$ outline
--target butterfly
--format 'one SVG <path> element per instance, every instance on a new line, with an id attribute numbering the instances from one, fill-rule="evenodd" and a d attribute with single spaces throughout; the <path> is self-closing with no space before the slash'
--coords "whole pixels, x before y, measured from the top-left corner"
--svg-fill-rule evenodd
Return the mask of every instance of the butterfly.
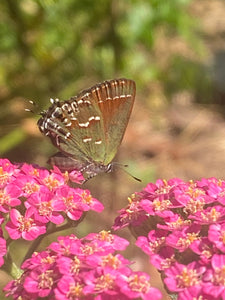
<path id="1" fill-rule="evenodd" d="M 87 175 L 85 181 L 91 178 L 102 172 L 112 172 L 114 164 L 112 161 L 123 138 L 130 116 L 134 102 L 136 90 L 135 82 L 133 80 L 123 79 L 115 79 L 97 84 L 90 88 L 82 91 L 76 96 L 72 97 L 68 100 L 60 101 L 51 99 L 51 106 L 45 111 L 41 112 L 41 117 L 38 121 L 39 130 L 45 135 L 49 137 L 52 142 L 60 151 L 51 157 L 49 161 L 52 165 L 56 165 L 61 171 L 71 171 L 75 169 Z"/>

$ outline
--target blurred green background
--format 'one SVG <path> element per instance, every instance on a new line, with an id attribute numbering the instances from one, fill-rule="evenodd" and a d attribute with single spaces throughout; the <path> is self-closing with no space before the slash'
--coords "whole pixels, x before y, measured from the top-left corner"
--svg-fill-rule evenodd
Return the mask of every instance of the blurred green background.
<path id="1" fill-rule="evenodd" d="M 66 0 L 62 1 L 52 0 L 1 0 L 0 6 L 0 155 L 9 159 L 13 162 L 35 163 L 47 167 L 46 160 L 56 151 L 48 139 L 40 134 L 36 124 L 39 112 L 49 106 L 49 98 L 67 99 L 84 89 L 104 80 L 123 77 L 135 80 L 137 85 L 137 95 L 133 111 L 126 134 L 116 160 L 129 165 L 129 172 L 142 179 L 143 183 L 138 183 L 121 171 L 115 173 L 99 175 L 85 185 L 106 207 L 104 214 L 98 216 L 90 214 L 85 224 L 78 232 L 81 236 L 92 230 L 110 229 L 117 210 L 126 205 L 128 195 L 143 188 L 147 182 L 160 178 L 180 177 L 185 180 L 211 176 L 224 177 L 225 135 L 224 109 L 225 99 L 225 2 L 220 0 L 176 0 L 170 1 L 158 0 L 122 1 L 110 0 Z M 30 108 L 29 99 L 37 103 L 36 114 L 25 112 L 25 108 Z M 124 237 L 129 238 L 129 233 L 125 230 Z M 131 250 L 131 256 L 135 256 L 136 250 Z"/>

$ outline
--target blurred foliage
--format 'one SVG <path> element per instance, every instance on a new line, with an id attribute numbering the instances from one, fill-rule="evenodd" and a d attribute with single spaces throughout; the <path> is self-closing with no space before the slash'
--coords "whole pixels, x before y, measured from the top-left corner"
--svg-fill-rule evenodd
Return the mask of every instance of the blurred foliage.
<path id="1" fill-rule="evenodd" d="M 196 31 L 196 23 L 189 13 L 190 0 L 175 0 L 171 1 L 155 0 L 130 1 L 102 0 L 97 1 L 85 0 L 81 1 L 75 0 L 36 0 L 1 0 L 0 5 L 0 55 L 1 59 L 0 70 L 0 122 L 1 126 L 0 135 L 9 136 L 0 140 L 0 151 L 12 158 L 15 154 L 7 151 L 20 147 L 25 137 L 12 132 L 19 126 L 29 138 L 28 128 L 23 125 L 24 118 L 29 118 L 23 111 L 27 104 L 27 99 L 31 99 L 40 104 L 40 108 L 46 108 L 49 97 L 64 99 L 69 97 L 99 81 L 116 77 L 126 77 L 134 79 L 143 90 L 148 90 L 151 82 L 160 81 L 169 95 L 178 89 L 195 89 L 198 76 L 202 66 L 197 57 L 205 53 Z M 179 53 L 170 48 L 176 45 L 177 41 L 182 41 L 187 55 L 178 57 Z M 25 160 L 24 151 L 16 151 L 17 160 Z M 26 149 L 26 156 L 29 160 L 29 149 Z M 13 142 L 8 142 L 11 135 Z M 36 152 L 41 149 L 37 145 Z M 174 71 L 169 72 L 172 67 Z"/>

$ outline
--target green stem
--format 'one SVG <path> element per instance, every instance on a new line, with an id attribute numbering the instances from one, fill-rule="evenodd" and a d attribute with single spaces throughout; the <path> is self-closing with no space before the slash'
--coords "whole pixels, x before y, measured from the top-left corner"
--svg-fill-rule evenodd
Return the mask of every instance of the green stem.
<path id="1" fill-rule="evenodd" d="M 74 228 L 78 226 L 78 224 L 82 221 L 86 214 L 87 213 L 83 213 L 82 217 L 77 221 L 74 221 L 68 220 L 67 223 L 61 226 L 56 226 L 56 225 L 51 223 L 47 228 L 47 232 L 44 234 L 40 236 L 33 242 L 31 246 L 28 250 L 25 256 L 23 261 L 31 257 L 31 256 L 41 243 L 44 238 L 51 234 L 61 231 L 65 230 L 72 227 Z"/>
<path id="2" fill-rule="evenodd" d="M 4 262 L 5 262 L 3 266 L 2 265 L 1 270 L 5 271 L 8 274 L 14 279 L 16 279 L 20 277 L 23 272 L 12 260 L 11 255 L 8 253 L 4 258 Z"/>

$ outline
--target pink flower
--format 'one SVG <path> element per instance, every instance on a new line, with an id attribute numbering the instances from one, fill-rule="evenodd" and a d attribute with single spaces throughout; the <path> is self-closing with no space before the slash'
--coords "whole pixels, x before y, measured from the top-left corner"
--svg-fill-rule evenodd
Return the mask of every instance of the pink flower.
<path id="1" fill-rule="evenodd" d="M 162 230 L 153 230 L 149 232 L 148 237 L 141 236 L 137 238 L 136 245 L 140 247 L 144 252 L 150 255 L 154 254 L 159 252 L 162 247 L 166 246 L 166 242 L 165 244 L 166 238 L 166 231 Z"/>
<path id="2" fill-rule="evenodd" d="M 105 269 L 112 270 L 120 270 L 121 274 L 125 270 L 130 263 L 130 261 L 126 259 L 124 259 L 122 255 L 119 254 L 115 255 L 111 254 L 113 253 L 106 254 L 108 255 L 104 255 L 101 253 L 97 253 L 99 254 L 93 254 L 86 257 L 86 264 L 94 268 L 98 266 L 100 266 Z"/>
<path id="3" fill-rule="evenodd" d="M 148 237 L 141 236 L 137 238 L 136 245 L 141 248 L 143 252 L 147 253 L 150 257 L 151 262 L 158 270 L 162 270 L 168 268 L 174 261 L 175 249 L 171 247 L 166 245 L 165 231 L 161 230 L 153 230 L 149 232 Z"/>
<path id="4" fill-rule="evenodd" d="M 47 250 L 38 253 L 34 253 L 31 258 L 25 261 L 22 266 L 24 272 L 18 280 L 14 280 L 3 289 L 16 300 L 20 295 L 26 299 L 37 299 L 41 298 L 56 299 L 94 299 L 103 300 L 107 299 L 114 300 L 118 299 L 125 300 L 138 297 L 141 299 L 147 299 L 150 295 L 155 299 L 159 299 L 160 292 L 150 286 L 148 282 L 149 278 L 147 274 L 133 272 L 128 266 L 132 263 L 119 254 L 114 254 L 113 244 L 109 243 L 108 238 L 103 238 L 104 234 L 101 233 L 97 234 L 91 234 L 87 237 L 80 239 L 73 235 L 64 237 L 59 237 L 57 242 L 50 245 Z M 121 239 L 113 235 L 113 240 L 118 241 Z M 111 248 L 111 253 L 108 252 Z"/>
<path id="5" fill-rule="evenodd" d="M 56 192 L 56 195 L 57 201 L 54 202 L 54 210 L 57 211 L 64 211 L 69 218 L 73 220 L 79 220 L 81 217 L 84 211 L 82 203 L 80 197 L 77 195 L 76 190 L 67 186 L 63 186 L 59 188 L 58 188 Z"/>
<path id="6" fill-rule="evenodd" d="M 54 209 L 57 211 L 65 211 L 65 212 L 70 219 L 75 220 L 79 220 L 82 215 L 84 211 L 87 211 L 91 209 L 99 212 L 103 210 L 103 205 L 97 200 L 91 196 L 89 191 L 88 190 L 76 189 L 71 188 L 67 186 L 63 186 L 59 188 L 58 188 L 56 192 L 56 196 L 59 200 L 54 202 Z"/>
<path id="7" fill-rule="evenodd" d="M 33 293 L 32 294 L 25 291 L 23 286 L 25 278 L 25 274 L 16 280 L 13 280 L 8 283 L 4 288 L 7 297 L 11 296 L 11 298 L 16 300 L 21 298 L 22 299 L 36 300 L 38 295 L 37 295 Z"/>
<path id="8" fill-rule="evenodd" d="M 209 240 L 220 250 L 224 253 L 225 253 L 225 223 L 221 224 L 214 224 L 210 225 L 208 235 Z"/>
<path id="9" fill-rule="evenodd" d="M 31 194 L 39 191 L 41 186 L 39 182 L 37 177 L 33 175 L 21 174 L 20 172 L 16 178 L 13 183 L 19 187 L 20 187 L 21 192 L 21 196 L 25 197 L 29 197 Z"/>
<path id="10" fill-rule="evenodd" d="M 119 211 L 120 215 L 116 218 L 113 226 L 111 227 L 115 230 L 116 230 L 120 229 L 129 225 L 136 226 L 138 226 L 148 219 L 146 213 L 140 205 L 138 198 L 134 197 L 132 198 L 128 198 L 129 203 L 126 209 L 122 209 Z"/>
<path id="11" fill-rule="evenodd" d="M 225 182 L 221 180 L 216 179 L 215 177 L 210 177 L 212 178 L 203 178 L 199 181 L 196 182 L 198 187 L 199 187 L 206 192 L 206 194 L 210 196 L 212 199 L 216 199 L 219 201 L 221 200 L 219 200 L 222 195 L 223 198 L 224 191 L 223 193 L 225 186 Z"/>
<path id="12" fill-rule="evenodd" d="M 50 244 L 49 249 L 50 249 L 56 253 L 62 255 L 72 254 L 79 255 L 77 254 L 81 253 L 81 249 L 82 245 L 81 240 L 79 240 L 75 235 L 72 235 L 64 237 L 62 236 L 58 237 L 58 242 L 54 242 Z"/>
<path id="13" fill-rule="evenodd" d="M 139 193 L 132 195 L 126 208 L 122 209 L 114 224 L 113 229 L 122 228 L 128 226 L 137 239 L 136 243 L 150 258 L 151 263 L 160 271 L 165 284 L 169 292 L 176 293 L 180 300 L 197 298 L 211 299 L 225 299 L 225 190 L 225 181 L 212 178 L 185 182 L 176 178 L 169 180 L 158 180 L 155 184 L 151 183 Z M 7 285 L 5 291 L 15 299 L 21 298 L 34 300 L 40 298 L 57 299 L 79 298 L 100 300 L 133 299 L 157 299 L 161 298 L 161 293 L 150 285 L 148 275 L 141 272 L 133 272 L 130 267 L 131 262 L 115 252 L 124 250 L 129 245 L 127 241 L 108 231 L 103 230 L 98 233 L 91 233 L 80 239 L 73 235 L 65 237 L 59 237 L 57 242 L 53 242 L 46 250 L 39 253 L 36 252 L 22 264 L 21 268 L 24 272 L 20 278 Z M 52 232 L 67 228 L 72 224 L 78 224 L 86 211 L 94 210 L 100 213 L 103 209 L 103 205 L 91 195 L 90 191 L 78 188 L 74 189 L 66 184 L 71 179 L 76 181 L 79 175 L 66 172 L 62 173 L 56 168 L 52 171 L 29 165 L 13 165 L 7 160 L 0 160 L 0 224 L 5 228 L 9 235 L 9 240 L 23 238 L 30 241 L 45 233 L 47 227 Z M 0 230 L 0 267 L 4 262 L 3 258 L 8 252 L 2 230 Z M 68 220 L 61 226 L 53 226 L 61 224 L 66 216 L 75 222 Z M 4 221 L 9 218 L 8 224 Z M 36 247 L 34 242 L 31 247 Z M 9 260 L 5 260 L 5 266 Z"/>
<path id="14" fill-rule="evenodd" d="M 19 206 L 21 203 L 21 201 L 17 198 L 20 196 L 21 192 L 20 188 L 15 185 L 11 183 L 1 189 L 0 190 L 0 211 L 6 213 L 10 211 L 11 207 Z"/>
<path id="15" fill-rule="evenodd" d="M 17 166 L 12 164 L 8 159 L 0 159 L 0 188 L 4 188 L 4 186 L 14 179 L 13 176 L 14 175 L 18 172 L 17 171 L 19 172 L 19 169 L 17 169 Z"/>
<path id="16" fill-rule="evenodd" d="M 155 215 L 164 216 L 166 212 L 172 215 L 172 214 L 173 213 L 168 210 L 174 207 L 173 206 L 169 199 L 160 199 L 160 197 L 156 197 L 153 201 L 146 199 L 141 200 L 140 202 L 140 206 L 149 214 L 153 216 Z"/>
<path id="17" fill-rule="evenodd" d="M 203 290 L 206 294 L 216 298 L 217 299 L 225 299 L 225 255 L 214 254 L 212 258 L 211 263 L 212 268 L 207 270 L 203 277 L 204 284 L 203 286 Z"/>
<path id="18" fill-rule="evenodd" d="M 34 177 L 38 179 L 40 177 L 40 173 L 41 169 L 40 167 L 29 164 L 24 163 L 21 167 L 20 170 L 21 168 L 21 174 L 24 174 L 29 176 Z M 50 173 L 47 171 L 46 169 L 47 173 Z"/>
<path id="19" fill-rule="evenodd" d="M 35 218 L 42 223 L 46 223 L 50 221 L 55 224 L 61 224 L 64 220 L 63 216 L 59 213 L 54 210 L 55 205 L 56 206 L 55 202 L 59 201 L 56 196 L 54 199 L 54 195 L 44 186 L 42 186 L 39 192 L 35 193 L 34 193 L 30 196 L 25 204 L 27 208 L 29 207 L 33 207 L 35 211 Z"/>
<path id="20" fill-rule="evenodd" d="M 53 172 L 56 174 L 58 174 L 64 177 L 66 183 L 67 182 L 69 181 L 74 182 L 80 184 L 85 180 L 81 172 L 80 172 L 76 170 L 74 170 L 70 172 L 71 171 L 65 171 L 63 174 L 57 166 L 53 166 Z"/>
<path id="21" fill-rule="evenodd" d="M 188 226 L 190 226 L 190 222 L 182 216 L 178 214 L 174 214 L 172 211 L 171 213 L 166 215 L 166 214 L 160 216 L 164 217 L 164 223 L 163 221 L 161 225 L 160 222 L 157 226 L 158 229 L 162 229 L 168 231 L 168 232 L 176 230 L 182 230 Z"/>
<path id="22" fill-rule="evenodd" d="M 95 211 L 100 212 L 104 209 L 104 207 L 101 202 L 100 202 L 96 199 L 92 197 L 89 190 L 84 190 L 77 188 L 75 191 L 76 195 L 81 198 L 80 199 L 82 203 L 82 207 L 84 210 L 85 211 L 89 211 L 91 209 Z"/>
<path id="23" fill-rule="evenodd" d="M 85 276 L 84 280 L 86 285 L 84 288 L 84 292 L 87 294 L 93 294 L 98 293 L 96 294 L 116 295 L 119 291 L 117 285 L 116 278 L 117 278 L 119 274 L 117 270 L 110 270 L 100 269 L 96 272 L 95 270 L 87 273 Z"/>
<path id="24" fill-rule="evenodd" d="M 211 300 L 216 298 L 214 298 L 208 297 L 207 295 L 203 293 L 202 288 L 200 285 L 198 286 L 194 286 L 184 290 L 179 293 L 179 300 L 189 300 L 198 299 Z"/>
<path id="25" fill-rule="evenodd" d="M 57 272 L 53 272 L 55 271 L 51 269 L 42 269 L 39 267 L 40 268 L 33 271 L 32 271 L 28 274 L 27 275 L 24 282 L 24 287 L 26 291 L 32 295 L 33 294 L 43 298 L 48 296 L 50 299 L 52 292 L 52 290 L 54 282 L 57 278 Z"/>
<path id="26" fill-rule="evenodd" d="M 183 229 L 182 230 L 182 231 L 177 230 L 173 231 L 170 235 L 167 236 L 166 240 L 166 244 L 169 246 L 179 250 L 181 252 L 182 252 L 188 248 L 191 247 L 192 243 L 193 243 L 199 239 L 199 233 L 200 229 L 199 226 L 193 226 L 191 227 L 187 227 Z"/>
<path id="27" fill-rule="evenodd" d="M 31 258 L 28 259 L 22 264 L 21 269 L 28 270 L 32 270 L 41 266 L 46 270 L 46 269 L 50 269 L 55 263 L 56 259 L 56 257 L 51 251 L 47 250 L 48 251 L 43 251 L 39 253 L 38 252 L 34 252 L 31 257 Z"/>
<path id="28" fill-rule="evenodd" d="M 80 282 L 75 278 L 71 276 L 67 275 L 68 276 L 63 276 L 60 280 L 55 291 L 56 299 L 58 300 L 77 299 L 85 299 L 89 300 L 94 298 L 85 294 L 83 290 L 85 285 L 81 282 Z"/>
<path id="29" fill-rule="evenodd" d="M 45 185 L 50 191 L 53 191 L 59 187 L 64 185 L 65 184 L 65 180 L 62 173 L 60 175 L 58 172 L 56 173 L 55 174 L 53 170 L 50 174 L 48 170 L 44 169 L 40 169 L 39 172 L 39 180 L 41 185 Z"/>
<path id="30" fill-rule="evenodd" d="M 187 265 L 181 265 L 183 264 L 176 263 L 168 269 L 165 270 L 165 273 L 166 277 L 164 281 L 170 291 L 175 292 L 180 292 L 195 286 L 198 288 L 200 287 L 202 283 L 201 278 L 202 274 L 205 272 L 206 268 L 198 266 L 196 262 L 193 262 Z"/>
<path id="31" fill-rule="evenodd" d="M 211 259 L 216 250 L 216 247 L 211 243 L 207 237 L 202 237 L 198 239 L 200 240 L 194 242 L 190 247 L 193 252 L 198 255 L 197 258 L 200 264 L 207 266 L 211 263 Z"/>
<path id="32" fill-rule="evenodd" d="M 153 300 L 157 300 L 162 298 L 162 294 L 161 293 L 158 289 L 151 287 L 150 283 L 149 282 L 150 277 L 146 274 L 141 272 L 134 272 L 127 276 L 121 274 L 117 280 L 117 283 L 120 287 L 121 291 L 131 299 L 135 299 L 141 297 L 141 299 L 145 299 L 146 300 L 150 299 Z"/>
<path id="33" fill-rule="evenodd" d="M 151 183 L 149 183 L 143 191 L 143 194 L 146 194 L 145 193 L 151 197 L 152 195 L 154 199 L 156 195 L 162 195 L 164 199 L 165 197 L 174 187 L 179 185 L 180 187 L 184 182 L 180 179 L 178 178 L 174 178 L 167 181 L 165 180 L 158 179 L 155 184 Z"/>
<path id="34" fill-rule="evenodd" d="M 72 256 L 74 257 L 68 257 L 62 256 L 57 259 L 57 264 L 59 271 L 62 275 L 73 276 L 79 274 L 79 273 L 82 268 L 83 260 L 82 258 L 79 258 L 79 254 L 77 255 Z"/>
<path id="35" fill-rule="evenodd" d="M 99 241 L 100 242 L 104 243 L 104 245 L 108 245 L 107 244 L 115 250 L 123 250 L 128 246 L 129 242 L 126 240 L 116 235 L 110 233 L 110 232 L 103 230 L 101 232 L 97 233 L 92 233 L 86 236 L 87 241 L 88 240 L 92 240 L 95 239 Z"/>
<path id="36" fill-rule="evenodd" d="M 205 208 L 203 211 L 197 211 L 194 215 L 190 216 L 190 219 L 192 219 L 199 223 L 200 224 L 209 224 L 216 223 L 220 222 L 220 223 L 225 221 L 225 207 L 223 207 L 220 205 L 213 205 L 213 206 Z"/>
<path id="37" fill-rule="evenodd" d="M 10 215 L 10 220 L 6 225 L 5 227 L 8 232 L 10 237 L 13 239 L 18 239 L 21 237 L 25 239 L 26 240 L 33 240 L 39 236 L 40 235 L 45 233 L 46 231 L 46 226 L 39 222 L 34 219 L 34 211 L 32 208 L 28 208 L 28 210 L 26 211 L 24 216 L 22 216 L 18 210 L 14 209 L 11 210 Z"/>
<path id="38" fill-rule="evenodd" d="M 69 176 L 68 174 L 70 181 L 81 184 L 85 179 L 84 178 L 81 172 L 74 170 L 70 172 L 69 171 Z"/>

